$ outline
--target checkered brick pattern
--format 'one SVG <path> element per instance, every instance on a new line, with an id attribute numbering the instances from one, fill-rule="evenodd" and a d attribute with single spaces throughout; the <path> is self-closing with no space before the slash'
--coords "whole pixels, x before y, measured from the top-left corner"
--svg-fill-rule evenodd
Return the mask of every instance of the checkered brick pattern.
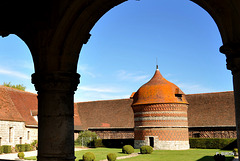
<path id="1" fill-rule="evenodd" d="M 145 137 L 148 136 L 158 136 L 158 139 L 161 141 L 188 141 L 188 129 L 186 128 L 158 128 L 156 129 L 150 129 L 138 130 L 134 130 L 134 139 L 137 140 L 145 140 Z"/>
<path id="2" fill-rule="evenodd" d="M 185 104 L 151 104 L 147 105 L 140 105 L 132 106 L 132 107 L 134 111 L 134 113 L 139 112 L 155 111 L 183 111 L 187 112 L 188 106 Z"/>
<path id="3" fill-rule="evenodd" d="M 187 113 L 150 113 L 148 114 L 137 114 L 133 116 L 136 117 L 162 117 L 160 116 L 165 117 L 187 117 Z"/>
<path id="4" fill-rule="evenodd" d="M 186 120 L 147 120 L 143 121 L 135 121 L 135 127 L 140 126 L 149 126 L 164 127 L 180 127 L 178 126 L 183 127 L 181 126 L 187 127 L 188 125 L 188 121 Z"/>

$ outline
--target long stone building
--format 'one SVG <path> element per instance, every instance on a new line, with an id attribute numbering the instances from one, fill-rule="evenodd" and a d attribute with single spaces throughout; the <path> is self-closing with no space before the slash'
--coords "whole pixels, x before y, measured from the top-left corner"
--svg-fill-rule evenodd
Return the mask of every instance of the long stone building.
<path id="1" fill-rule="evenodd" d="M 188 123 L 189 137 L 214 138 L 237 138 L 235 116 L 234 100 L 233 91 L 228 91 L 226 92 L 191 94 L 185 96 L 189 104 L 188 111 Z M 128 99 L 122 99 L 86 102 L 78 102 L 74 104 L 74 123 L 75 139 L 77 136 L 78 132 L 85 130 L 95 131 L 101 139 L 134 139 L 134 114 L 131 106 L 133 102 L 132 97 Z M 21 143 L 29 143 L 37 139 L 37 130 L 38 126 L 37 113 L 38 115 L 37 106 L 37 95 L 32 93 L 22 91 L 14 89 L 8 87 L 0 86 L 0 145 L 13 145 Z"/>
<path id="2" fill-rule="evenodd" d="M 0 87 L 0 145 L 10 145 L 15 146 L 15 144 L 19 144 L 30 143 L 34 140 L 37 140 L 38 129 L 37 108 L 37 95 L 32 93 L 22 91 L 7 87 L 1 86 Z"/>
<path id="3" fill-rule="evenodd" d="M 202 138 L 237 138 L 235 118 L 235 114 L 234 101 L 233 91 L 225 91 L 227 92 L 206 93 L 196 94 L 192 94 L 186 95 L 189 104 L 188 109 L 188 121 L 189 137 Z M 132 98 L 128 99 L 104 100 L 99 101 L 83 102 L 79 102 L 75 103 L 75 110 L 78 110 L 78 114 L 81 121 L 81 130 L 88 130 L 95 131 L 101 138 L 106 139 L 134 139 L 134 114 L 131 108 L 131 105 L 133 101 Z"/>

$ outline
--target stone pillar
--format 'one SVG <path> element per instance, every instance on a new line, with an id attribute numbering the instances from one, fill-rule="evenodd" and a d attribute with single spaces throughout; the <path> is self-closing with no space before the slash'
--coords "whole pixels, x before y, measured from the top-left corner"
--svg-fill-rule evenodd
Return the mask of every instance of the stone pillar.
<path id="1" fill-rule="evenodd" d="M 235 43 L 233 44 L 228 44 L 224 45 L 220 48 L 220 52 L 224 53 L 226 56 L 227 65 L 227 69 L 231 70 L 232 71 L 233 79 L 234 94 L 235 104 L 235 111 L 236 125 L 237 135 L 238 149 L 240 146 L 240 107 L 240 43 Z M 240 155 L 240 152 L 239 153 Z"/>
<path id="2" fill-rule="evenodd" d="M 38 92 L 38 153 L 38 157 L 37 157 L 39 161 L 75 161 L 74 150 L 74 122 L 73 118 L 74 112 L 74 101 L 73 96 L 79 82 L 80 75 L 76 73 L 60 72 L 53 72 L 51 73 L 34 73 L 32 76 L 32 82 Z"/>

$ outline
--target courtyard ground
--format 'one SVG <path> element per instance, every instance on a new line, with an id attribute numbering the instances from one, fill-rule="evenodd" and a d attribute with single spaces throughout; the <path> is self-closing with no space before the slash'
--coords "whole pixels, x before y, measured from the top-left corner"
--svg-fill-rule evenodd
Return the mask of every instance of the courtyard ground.
<path id="1" fill-rule="evenodd" d="M 213 157 L 216 153 L 217 152 L 221 153 L 222 152 L 233 152 L 231 151 L 225 151 L 217 149 L 200 149 L 180 150 L 156 150 L 151 154 L 142 155 L 142 154 L 138 155 L 134 155 L 138 153 L 139 153 L 139 149 L 135 149 L 135 151 L 133 155 L 129 158 L 124 158 L 130 156 L 126 154 L 123 154 L 121 149 L 109 148 L 98 148 L 86 149 L 77 148 L 75 153 L 76 159 L 76 161 L 82 161 L 82 155 L 87 152 L 89 151 L 94 153 L 96 157 L 96 161 L 101 161 L 106 160 L 106 157 L 108 153 L 116 153 L 118 157 L 119 157 L 123 158 L 120 160 L 125 161 L 171 161 L 175 160 L 182 161 L 214 161 Z M 233 160 L 233 156 L 226 156 L 226 161 L 231 161 Z M 33 159 L 37 160 L 35 156 L 33 157 L 26 158 L 26 159 L 35 160 Z M 28 153 L 30 152 L 26 152 L 24 153 Z M 16 159 L 16 156 L 15 158 L 12 159 Z M 17 155 L 17 153 L 14 154 Z"/>

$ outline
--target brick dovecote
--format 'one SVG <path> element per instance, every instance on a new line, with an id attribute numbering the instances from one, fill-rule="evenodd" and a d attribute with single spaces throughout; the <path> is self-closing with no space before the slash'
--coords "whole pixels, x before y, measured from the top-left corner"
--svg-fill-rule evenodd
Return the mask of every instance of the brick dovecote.
<path id="1" fill-rule="evenodd" d="M 139 148 L 143 145 L 148 145 L 152 146 L 156 149 L 161 149 L 172 150 L 189 149 L 188 119 L 187 116 L 188 103 L 186 99 L 184 94 L 177 86 L 163 78 L 158 69 L 157 69 L 153 77 L 149 82 L 145 84 L 134 94 L 132 107 L 134 112 L 134 138 L 135 142 L 134 144 L 135 148 Z"/>

